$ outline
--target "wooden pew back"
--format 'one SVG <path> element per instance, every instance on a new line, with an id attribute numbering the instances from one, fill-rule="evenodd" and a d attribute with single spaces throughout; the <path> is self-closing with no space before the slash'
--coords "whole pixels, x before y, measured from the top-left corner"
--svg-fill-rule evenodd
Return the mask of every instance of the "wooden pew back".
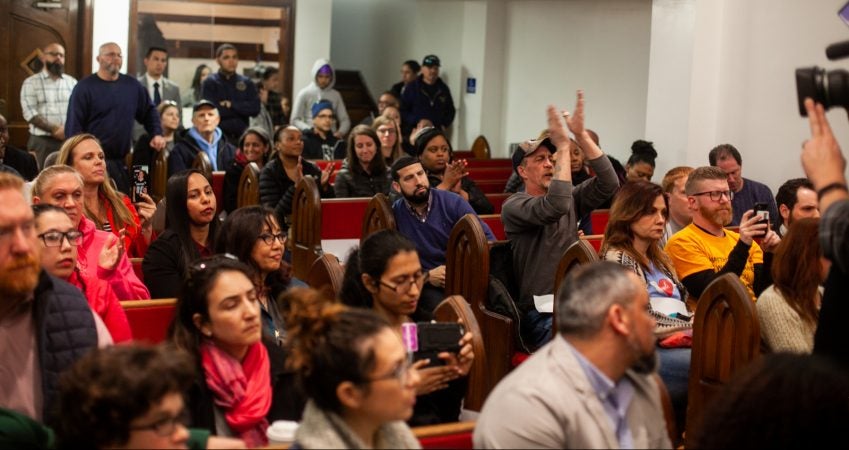
<path id="1" fill-rule="evenodd" d="M 255 162 L 250 162 L 244 168 L 239 180 L 237 198 L 237 208 L 248 206 L 257 205 L 260 203 L 259 188 L 259 182 L 260 170 L 258 166 Z"/>
<path id="2" fill-rule="evenodd" d="M 693 437 L 700 424 L 705 408 L 721 387 L 729 381 L 733 375 L 760 356 L 760 331 L 755 306 L 738 276 L 732 273 L 727 273 L 718 277 L 710 283 L 700 298 L 696 309 L 693 330 L 693 341 L 688 391 L 688 406 L 686 424 L 688 437 Z"/>
<path id="3" fill-rule="evenodd" d="M 396 229 L 394 214 L 390 205 L 388 197 L 380 192 L 370 199 L 364 213 L 362 223 L 361 242 L 372 233 L 384 229 Z"/>
<path id="4" fill-rule="evenodd" d="M 468 388 L 464 402 L 464 408 L 473 411 L 480 411 L 486 397 L 485 387 L 488 376 L 488 367 L 486 351 L 481 329 L 468 302 L 462 296 L 452 295 L 441 302 L 434 310 L 433 315 L 438 322 L 456 322 L 461 319 L 465 330 L 473 333 L 472 347 L 474 354 L 474 360 L 468 376 Z"/>
<path id="5" fill-rule="evenodd" d="M 151 196 L 155 202 L 159 202 L 165 195 L 168 176 L 168 160 L 167 160 L 169 151 L 166 148 L 156 153 L 151 170 L 152 174 L 151 185 Z"/>
<path id="6" fill-rule="evenodd" d="M 473 435 L 475 422 L 456 422 L 452 423 L 416 427 L 412 428 L 413 433 L 419 441 L 423 449 L 473 449 Z"/>
<path id="7" fill-rule="evenodd" d="M 344 276 L 344 270 L 338 258 L 334 255 L 324 253 L 314 261 L 304 281 L 312 288 L 325 291 L 331 298 L 336 298 L 341 289 Z"/>
<path id="8" fill-rule="evenodd" d="M 489 280 L 489 249 L 486 237 L 476 215 L 466 214 L 454 227 L 449 239 L 446 257 L 446 272 L 445 295 L 460 295 L 469 303 L 480 327 L 486 349 L 488 366 L 488 378 L 483 389 L 485 397 L 494 387 L 511 369 L 511 360 L 514 350 L 514 330 L 512 320 L 486 308 Z"/>
<path id="9" fill-rule="evenodd" d="M 154 344 L 164 341 L 167 337 L 167 332 L 170 325 L 176 314 L 176 299 L 139 300 L 123 301 L 120 302 L 126 314 L 134 340 L 140 342 L 148 342 Z"/>
<path id="10" fill-rule="evenodd" d="M 578 239 L 576 242 L 569 246 L 562 256 L 558 265 L 555 275 L 553 291 L 555 297 L 553 313 L 552 328 L 552 336 L 557 336 L 557 294 L 564 279 L 569 272 L 580 265 L 588 264 L 599 259 L 597 253 L 593 248 L 591 244 L 582 239 Z"/>
<path id="11" fill-rule="evenodd" d="M 311 177 L 305 176 L 298 183 L 293 197 L 292 220 L 289 236 L 290 248 L 292 255 L 293 275 L 301 280 L 306 278 L 313 263 L 321 254 L 321 201 L 319 191 L 315 180 Z"/>

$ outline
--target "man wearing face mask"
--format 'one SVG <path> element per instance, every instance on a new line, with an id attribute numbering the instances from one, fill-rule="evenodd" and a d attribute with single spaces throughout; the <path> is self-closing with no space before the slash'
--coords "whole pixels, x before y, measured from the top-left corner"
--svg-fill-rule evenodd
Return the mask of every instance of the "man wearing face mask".
<path id="1" fill-rule="evenodd" d="M 27 78 L 22 84 L 20 96 L 23 117 L 29 124 L 29 131 L 30 137 L 27 145 L 28 149 L 35 150 L 38 166 L 43 167 L 44 160 L 48 154 L 54 151 L 58 151 L 65 138 L 64 127 L 69 100 L 71 93 L 78 80 L 64 73 L 65 55 L 65 50 L 63 46 L 57 43 L 51 43 L 44 47 L 39 58 L 43 65 L 43 70 Z"/>
<path id="2" fill-rule="evenodd" d="M 0 407 L 13 410 L 50 425 L 55 417 L 54 404 L 58 391 L 58 375 L 93 348 L 111 345 L 112 338 L 100 318 L 91 309 L 83 294 L 75 287 L 46 273 L 40 266 L 40 236 L 36 235 L 33 212 L 23 196 L 23 179 L 7 173 L 0 173 L 0 249 L 0 341 L 5 344 L 0 359 Z"/>

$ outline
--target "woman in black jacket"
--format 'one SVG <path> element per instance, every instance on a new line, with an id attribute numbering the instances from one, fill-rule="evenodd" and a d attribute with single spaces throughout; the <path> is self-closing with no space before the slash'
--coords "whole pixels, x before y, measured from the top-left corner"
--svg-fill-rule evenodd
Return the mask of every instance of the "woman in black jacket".
<path id="1" fill-rule="evenodd" d="M 314 177 L 318 183 L 322 198 L 334 198 L 334 192 L 330 183 L 330 177 L 334 169 L 333 164 L 329 164 L 325 170 L 319 170 L 317 166 L 301 157 L 303 150 L 303 143 L 300 130 L 293 126 L 287 126 L 277 130 L 274 135 L 274 146 L 276 154 L 262 170 L 260 176 L 260 201 L 262 205 L 273 209 L 280 225 L 286 231 L 289 227 L 292 210 L 292 201 L 297 184 L 303 176 L 308 175 Z"/>
<path id="2" fill-rule="evenodd" d="M 339 171 L 334 182 L 334 189 L 336 198 L 355 197 L 371 197 L 378 193 L 389 194 L 391 181 L 384 159 L 380 153 L 380 141 L 375 131 L 370 127 L 363 125 L 358 125 L 350 132 L 347 143 L 346 167 Z"/>
<path id="3" fill-rule="evenodd" d="M 419 131 L 415 138 L 415 156 L 419 157 L 423 167 L 427 172 L 431 187 L 454 192 L 464 198 L 472 207 L 477 214 L 490 214 L 494 213 L 494 208 L 485 195 L 467 175 L 466 160 L 453 160 L 453 150 L 446 136 L 438 127 L 426 127 Z"/>
<path id="4" fill-rule="evenodd" d="M 192 267 L 178 299 L 176 315 L 169 331 L 169 339 L 177 347 L 192 355 L 198 368 L 198 375 L 186 395 L 191 427 L 207 429 L 215 435 L 234 436 L 244 440 L 249 449 L 268 445 L 266 431 L 269 424 L 275 420 L 299 420 L 306 400 L 295 390 L 293 373 L 285 370 L 286 351 L 264 338 L 259 305 L 250 269 L 231 256 L 219 255 L 197 261 Z"/>
<path id="5" fill-rule="evenodd" d="M 142 263 L 145 283 L 149 290 L 152 298 L 175 298 L 187 274 L 187 269 L 196 258 L 212 255 L 213 241 L 218 221 L 216 215 L 216 199 L 209 182 L 199 170 L 190 169 L 176 174 L 169 178 L 166 193 L 166 230 L 149 246 Z"/>

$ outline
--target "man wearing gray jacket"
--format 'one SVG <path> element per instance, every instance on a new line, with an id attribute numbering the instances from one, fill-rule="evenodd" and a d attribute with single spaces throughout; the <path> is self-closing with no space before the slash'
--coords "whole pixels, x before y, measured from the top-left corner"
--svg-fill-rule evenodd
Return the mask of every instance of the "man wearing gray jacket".
<path id="1" fill-rule="evenodd" d="M 659 386 L 651 376 L 656 366 L 654 329 L 655 321 L 649 312 L 649 297 L 642 280 L 619 264 L 608 262 L 596 262 L 571 271 L 557 295 L 558 335 L 500 382 L 486 400 L 474 430 L 474 448 L 671 448 L 661 403 Z"/>
<path id="2" fill-rule="evenodd" d="M 578 218 L 587 214 L 613 196 L 619 186 L 618 179 L 609 160 L 591 138 L 584 126 L 584 105 L 583 92 L 578 90 L 576 109 L 571 117 L 568 112 L 562 113 L 567 125 L 596 176 L 576 186 L 572 186 L 570 156 L 571 142 L 558 112 L 552 105 L 548 109 L 548 136 L 541 139 L 524 141 L 512 156 L 514 169 L 524 182 L 525 192 L 515 193 L 504 202 L 501 215 L 507 237 L 511 242 L 514 270 L 520 289 L 518 306 L 523 316 L 520 331 L 525 342 L 536 349 L 551 339 L 552 316 L 549 310 L 537 308 L 534 302 L 549 299 L 553 292 L 557 262 L 569 246 L 578 240 L 577 227 Z"/>

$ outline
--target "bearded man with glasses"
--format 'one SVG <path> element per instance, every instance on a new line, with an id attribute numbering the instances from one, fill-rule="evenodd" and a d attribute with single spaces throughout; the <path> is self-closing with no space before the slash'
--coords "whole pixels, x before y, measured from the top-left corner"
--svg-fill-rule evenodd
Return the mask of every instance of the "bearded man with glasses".
<path id="1" fill-rule="evenodd" d="M 769 228 L 769 224 L 749 210 L 743 213 L 738 233 L 725 228 L 732 220 L 732 202 L 735 193 L 729 189 L 726 173 L 718 167 L 699 167 L 689 174 L 685 187 L 689 207 L 693 214 L 693 222 L 670 238 L 665 248 L 681 280 L 691 295 L 698 298 L 710 282 L 720 275 L 730 272 L 739 276 L 753 301 L 772 282 L 770 268 L 773 252 L 780 242 L 779 236 Z"/>

